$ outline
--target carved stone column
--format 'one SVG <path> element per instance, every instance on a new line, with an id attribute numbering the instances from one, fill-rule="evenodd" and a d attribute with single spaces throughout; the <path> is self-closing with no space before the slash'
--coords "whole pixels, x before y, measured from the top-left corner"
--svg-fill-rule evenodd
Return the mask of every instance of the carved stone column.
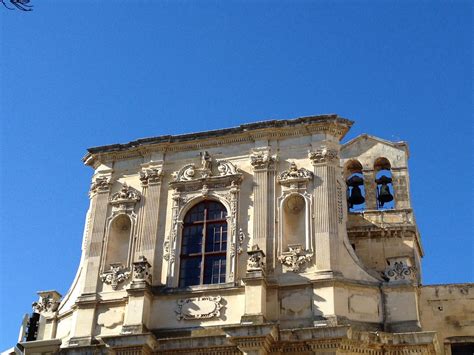
<path id="1" fill-rule="evenodd" d="M 155 266 L 152 271 L 153 277 L 157 282 L 160 280 L 162 263 L 156 261 L 163 258 L 162 252 L 162 248 L 157 247 L 159 243 L 157 241 L 158 235 L 160 204 L 161 187 L 162 177 L 163 176 L 161 166 L 152 166 L 146 165 L 140 174 L 140 178 L 143 188 L 143 199 L 141 212 L 139 244 L 136 249 L 135 258 L 139 255 L 143 255 L 148 260 Z"/>
<path id="2" fill-rule="evenodd" d="M 338 212 L 337 189 L 337 176 L 340 176 L 338 150 L 334 147 L 327 147 L 323 146 L 309 153 L 309 157 L 313 163 L 315 180 L 314 203 L 314 210 L 315 218 L 314 222 L 315 240 L 315 259 L 317 270 L 329 276 L 339 273 L 338 262 L 339 235 L 338 234 Z"/>
<path id="3" fill-rule="evenodd" d="M 377 185 L 375 181 L 375 174 L 374 170 L 364 170 L 363 172 L 364 180 L 365 198 L 366 210 L 372 210 L 377 209 L 377 202 L 376 198 L 377 198 L 376 193 Z"/>
<path id="4" fill-rule="evenodd" d="M 275 206 L 275 169 L 276 157 L 270 155 L 269 148 L 254 150 L 250 156 L 251 164 L 254 169 L 254 200 L 253 223 L 253 244 L 258 244 L 267 256 L 267 271 L 273 270 L 273 263 L 274 259 L 273 252 L 275 240 L 274 235 L 274 222 L 275 218 L 274 214 Z"/>

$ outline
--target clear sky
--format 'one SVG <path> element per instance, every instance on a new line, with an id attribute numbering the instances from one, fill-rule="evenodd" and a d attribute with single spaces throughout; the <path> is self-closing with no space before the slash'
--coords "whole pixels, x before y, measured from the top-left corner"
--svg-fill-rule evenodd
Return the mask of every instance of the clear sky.
<path id="1" fill-rule="evenodd" d="M 259 120 L 327 113 L 336 113 L 356 122 L 344 141 L 365 132 L 389 140 L 407 140 L 410 148 L 410 170 L 413 204 L 424 247 L 423 280 L 424 284 L 474 282 L 473 229 L 472 17 L 472 1 L 240 1 L 64 1 L 32 0 L 34 11 L 27 13 L 0 8 L 1 172 L 0 319 L 0 351 L 15 343 L 23 314 L 31 311 L 30 304 L 37 299 L 36 291 L 54 289 L 65 295 L 73 279 L 79 262 L 84 219 L 88 203 L 88 191 L 92 170 L 81 163 L 87 147 L 123 142 L 143 137 L 191 132 L 228 127 Z"/>

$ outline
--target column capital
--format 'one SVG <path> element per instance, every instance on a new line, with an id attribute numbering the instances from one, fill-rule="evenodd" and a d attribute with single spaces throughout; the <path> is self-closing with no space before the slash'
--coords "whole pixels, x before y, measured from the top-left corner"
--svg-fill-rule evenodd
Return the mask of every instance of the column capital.
<path id="1" fill-rule="evenodd" d="M 140 172 L 140 180 L 142 184 L 142 186 L 146 186 L 156 184 L 160 184 L 162 180 L 163 177 L 163 173 L 161 167 L 148 167 L 150 168 L 145 168 L 141 171 Z"/>
<path id="2" fill-rule="evenodd" d="M 278 157 L 275 155 L 270 155 L 270 150 L 264 149 L 266 150 L 253 150 L 251 154 L 250 155 L 250 162 L 254 170 L 258 170 L 273 169 L 275 168 L 275 163 L 278 161 Z"/>
<path id="3" fill-rule="evenodd" d="M 91 184 L 89 192 L 89 196 L 92 198 L 95 194 L 100 193 L 108 193 L 112 184 L 111 185 L 111 181 L 110 176 L 97 176 L 93 181 Z"/>
<path id="4" fill-rule="evenodd" d="M 339 159 L 338 150 L 336 149 L 324 146 L 321 147 L 313 151 L 308 151 L 308 157 L 312 162 L 314 164 L 328 163 L 340 160 Z"/>

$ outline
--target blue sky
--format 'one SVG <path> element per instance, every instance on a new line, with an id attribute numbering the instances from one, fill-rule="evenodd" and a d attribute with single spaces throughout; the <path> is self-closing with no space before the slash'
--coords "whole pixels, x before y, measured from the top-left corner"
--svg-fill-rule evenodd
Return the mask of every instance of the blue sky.
<path id="1" fill-rule="evenodd" d="M 0 350 L 15 344 L 23 313 L 29 312 L 38 290 L 56 289 L 64 295 L 72 281 L 79 261 L 83 225 L 88 202 L 87 194 L 92 170 L 82 165 L 81 159 L 88 147 L 127 141 L 143 137 L 191 132 L 228 127 L 252 121 L 327 113 L 336 113 L 357 122 L 344 141 L 364 132 L 386 139 L 408 141 L 411 153 L 410 168 L 412 198 L 425 252 L 422 281 L 426 284 L 474 281 L 472 220 L 473 211 L 472 36 L 472 6 L 470 1 L 239 1 L 64 1 L 32 0 L 34 11 L 30 13 L 0 9 L 0 39 L 1 197 Z"/>

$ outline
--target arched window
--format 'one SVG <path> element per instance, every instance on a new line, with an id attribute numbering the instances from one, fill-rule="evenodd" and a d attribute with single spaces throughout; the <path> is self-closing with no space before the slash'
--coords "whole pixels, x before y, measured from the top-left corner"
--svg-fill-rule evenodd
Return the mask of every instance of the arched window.
<path id="1" fill-rule="evenodd" d="M 181 247 L 180 262 L 179 287 L 206 284 L 216 284 L 225 282 L 226 274 L 227 227 L 226 219 L 227 215 L 226 208 L 220 203 L 215 201 L 207 200 L 196 205 L 188 211 L 184 218 Z"/>
<path id="2" fill-rule="evenodd" d="M 382 157 L 375 160 L 374 165 L 374 170 L 376 173 L 375 177 L 376 179 L 375 181 L 377 185 L 377 209 L 393 209 L 394 207 L 393 189 L 392 180 L 391 165 L 388 159 Z"/>

